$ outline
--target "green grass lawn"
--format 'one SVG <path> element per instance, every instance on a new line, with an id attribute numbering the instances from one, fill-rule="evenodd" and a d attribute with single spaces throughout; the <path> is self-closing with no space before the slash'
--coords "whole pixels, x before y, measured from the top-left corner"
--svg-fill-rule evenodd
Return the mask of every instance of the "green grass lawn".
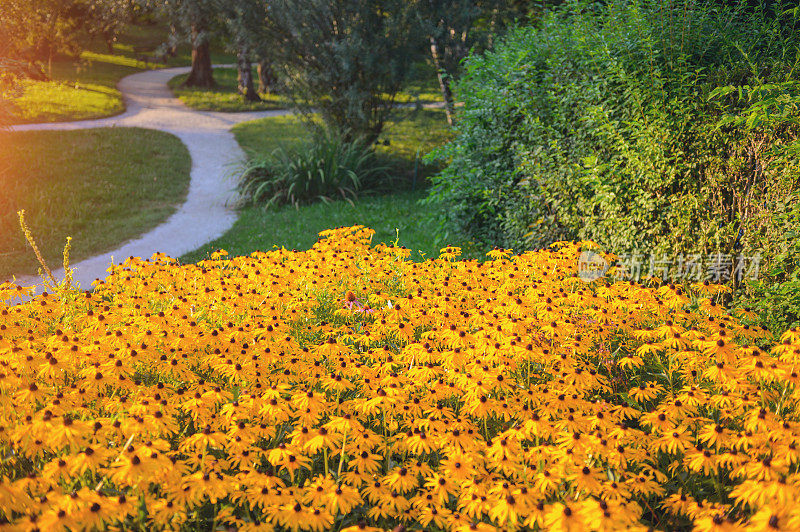
<path id="1" fill-rule="evenodd" d="M 238 71 L 234 68 L 216 68 L 213 73 L 218 86 L 214 89 L 187 88 L 181 87 L 187 76 L 181 75 L 174 78 L 168 83 L 174 94 L 189 107 L 197 110 L 208 111 L 239 112 L 288 108 L 291 104 L 287 99 L 275 94 L 260 94 L 262 102 L 246 102 L 238 92 Z M 427 63 L 420 63 L 413 68 L 405 87 L 395 98 L 397 103 L 434 102 L 442 101 L 435 72 Z M 257 80 L 255 68 L 252 75 Z"/>
<path id="2" fill-rule="evenodd" d="M 424 216 L 418 202 L 426 196 L 424 192 L 417 191 L 374 197 L 362 197 L 352 205 L 343 201 L 313 204 L 296 209 L 290 206 L 266 210 L 256 207 L 244 208 L 233 228 L 220 238 L 180 258 L 184 262 L 194 262 L 208 258 L 209 253 L 221 248 L 229 252 L 232 256 L 247 255 L 258 250 L 267 251 L 276 246 L 300 250 L 307 250 L 316 242 L 318 233 L 324 230 L 339 226 L 364 225 L 376 230 L 372 244 L 394 242 L 399 234 L 399 244 L 411 248 L 413 257 L 420 258 L 420 251 L 427 256 L 438 256 L 439 249 L 431 239 L 430 230 L 423 222 Z"/>
<path id="3" fill-rule="evenodd" d="M 396 178 L 390 182 L 397 192 L 390 194 L 362 194 L 354 204 L 342 201 L 314 204 L 296 209 L 290 206 L 276 208 L 246 207 L 233 227 L 222 237 L 180 258 L 184 262 L 194 262 L 207 258 L 210 252 L 222 248 L 234 256 L 247 255 L 257 250 L 268 250 L 276 246 L 301 250 L 310 248 L 316 240 L 319 232 L 329 228 L 361 224 L 376 230 L 372 243 L 393 242 L 399 238 L 398 243 L 411 249 L 413 258 L 438 256 L 440 245 L 434 240 L 432 223 L 419 201 L 425 197 L 424 177 L 436 169 L 416 162 L 417 152 L 423 155 L 447 139 L 449 134 L 443 111 L 402 109 L 398 117 L 387 125 L 377 149 L 379 155 L 393 166 Z M 249 157 L 254 158 L 268 154 L 280 147 L 289 148 L 300 146 L 310 138 L 299 120 L 293 116 L 267 118 L 237 125 L 233 130 L 240 144 Z M 418 169 L 418 181 L 414 187 L 414 167 Z"/>
<path id="4" fill-rule="evenodd" d="M 181 86 L 186 79 L 188 75 L 178 75 L 168 83 L 174 95 L 190 108 L 203 111 L 216 111 L 231 112 L 268 110 L 284 108 L 290 105 L 282 98 L 274 94 L 260 94 L 262 102 L 246 102 L 238 92 L 238 70 L 233 68 L 215 68 L 214 73 L 214 78 L 218 86 L 214 89 L 186 88 Z M 254 79 L 258 79 L 254 68 L 253 73 Z"/>
<path id="5" fill-rule="evenodd" d="M 189 153 L 177 137 L 157 131 L 131 128 L 115 128 L 102 130 L 18 132 L 0 132 L 0 145 L 4 147 L 0 159 L 0 267 L 0 281 L 14 275 L 36 273 L 37 263 L 19 228 L 16 211 L 25 208 L 27 221 L 48 264 L 53 268 L 60 266 L 63 247 L 67 236 L 72 236 L 72 257 L 74 261 L 107 251 L 163 222 L 184 199 L 188 189 L 191 165 Z"/>
<path id="6" fill-rule="evenodd" d="M 308 134 L 301 122 L 297 117 L 290 115 L 265 118 L 235 125 L 232 130 L 240 146 L 250 159 L 268 155 L 276 149 L 281 148 L 290 149 L 301 145 L 309 140 Z"/>
<path id="7" fill-rule="evenodd" d="M 168 38 L 168 30 L 163 24 L 147 25 L 128 25 L 114 44 L 114 53 L 109 53 L 104 42 L 97 41 L 86 43 L 87 47 L 79 59 L 63 58 L 54 62 L 50 81 L 21 80 L 21 92 L 13 97 L 14 108 L 12 115 L 12 123 L 52 122 L 91 119 L 115 115 L 124 111 L 124 104 L 116 85 L 122 77 L 148 69 L 190 64 L 190 49 L 186 46 L 179 47 L 177 56 L 168 58 L 167 64 L 144 62 L 141 58 L 154 56 L 154 50 Z M 228 62 L 232 60 L 230 55 L 214 54 L 213 61 Z"/>

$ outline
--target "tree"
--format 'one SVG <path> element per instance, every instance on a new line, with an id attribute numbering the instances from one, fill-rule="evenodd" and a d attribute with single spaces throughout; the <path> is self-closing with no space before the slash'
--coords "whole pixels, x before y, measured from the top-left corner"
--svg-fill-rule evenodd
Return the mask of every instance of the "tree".
<path id="1" fill-rule="evenodd" d="M 87 33 L 91 36 L 102 34 L 111 47 L 123 23 L 127 20 L 131 0 L 0 0 L 0 58 L 24 63 L 27 76 L 38 79 L 46 79 L 44 64 L 50 74 L 53 59 L 60 55 L 79 56 L 85 41 L 82 37 Z"/>
<path id="2" fill-rule="evenodd" d="M 214 79 L 210 51 L 211 37 L 217 28 L 217 17 L 220 8 L 217 0 L 154 0 L 156 5 L 164 10 L 174 29 L 172 38 L 190 43 L 192 47 L 192 57 L 191 70 L 183 85 L 190 87 L 212 88 L 217 85 Z"/>
<path id="3" fill-rule="evenodd" d="M 259 92 L 262 93 L 272 92 L 277 84 L 277 79 L 272 61 L 267 56 L 261 56 L 257 65 L 257 71 L 259 83 Z"/>
<path id="4" fill-rule="evenodd" d="M 348 139 L 360 137 L 369 142 L 374 141 L 380 133 L 396 96 L 407 76 L 418 42 L 418 27 L 412 13 L 414 5 L 403 0 L 273 0 L 269 7 L 268 26 L 274 47 L 278 65 L 285 70 L 283 82 L 296 107 L 308 118 L 317 111 L 328 127 L 336 129 Z"/>
<path id="5" fill-rule="evenodd" d="M 42 65 L 46 64 L 50 72 L 54 57 L 62 52 L 76 56 L 80 49 L 78 37 L 80 33 L 81 19 L 75 16 L 76 0 L 0 0 L 0 57 L 24 62 L 27 66 L 27 73 L 30 77 L 45 79 L 45 74 Z"/>
<path id="6" fill-rule="evenodd" d="M 116 41 L 122 26 L 130 19 L 134 6 L 133 0 L 87 0 L 85 4 L 85 27 L 90 36 L 99 36 L 104 40 L 109 53 L 113 53 L 113 45 Z"/>
<path id="7" fill-rule="evenodd" d="M 453 124 L 455 104 L 452 88 L 452 83 L 458 76 L 460 65 L 474 46 L 490 44 L 494 35 L 502 30 L 507 22 L 525 14 L 529 7 L 527 2 L 500 0 L 417 0 L 416 11 L 422 30 L 427 38 L 432 61 L 437 73 L 441 93 L 444 100 L 448 123 Z"/>
<path id="8" fill-rule="evenodd" d="M 221 15 L 229 37 L 230 46 L 237 55 L 238 81 L 238 89 L 246 101 L 261 101 L 255 87 L 252 72 L 252 63 L 253 57 L 259 57 L 259 65 L 263 56 L 261 52 L 265 47 L 265 43 L 268 39 L 266 28 L 267 6 L 265 0 L 229 0 L 224 6 Z M 259 89 L 265 89 L 261 73 Z"/>
<path id="9" fill-rule="evenodd" d="M 422 23 L 428 37 L 432 61 L 437 73 L 440 88 L 444 101 L 448 123 L 453 126 L 454 106 L 454 100 L 451 86 L 451 82 L 461 61 L 465 58 L 468 52 L 468 41 L 472 25 L 483 12 L 473 0 L 421 0 L 422 7 L 418 12 Z"/>

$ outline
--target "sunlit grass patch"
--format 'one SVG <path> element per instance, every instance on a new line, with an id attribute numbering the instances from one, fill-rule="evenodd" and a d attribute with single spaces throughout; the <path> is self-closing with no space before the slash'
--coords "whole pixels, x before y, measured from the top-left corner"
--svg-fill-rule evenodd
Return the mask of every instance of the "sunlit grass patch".
<path id="1" fill-rule="evenodd" d="M 409 78 L 404 85 L 402 90 L 396 95 L 395 100 L 398 103 L 413 103 L 418 102 L 423 103 L 438 102 L 442 101 L 442 95 L 439 87 L 435 69 L 428 62 L 422 61 L 415 64 L 411 70 Z"/>
<path id="2" fill-rule="evenodd" d="M 118 90 L 98 84 L 72 83 L 53 81 L 45 82 L 25 80 L 21 81 L 21 94 L 13 100 L 17 122 L 43 122 L 92 119 L 114 115 L 123 112 L 125 108 Z"/>
<path id="3" fill-rule="evenodd" d="M 260 94 L 262 101 L 258 102 L 246 102 L 238 92 L 238 70 L 230 68 L 216 68 L 214 72 L 214 78 L 218 86 L 214 89 L 187 88 L 181 86 L 186 79 L 188 75 L 181 75 L 170 80 L 169 85 L 176 97 L 189 107 L 197 110 L 208 111 L 218 111 L 229 112 L 267 110 L 285 108 L 289 106 L 289 102 L 276 94 L 264 93 Z M 256 79 L 256 72 L 254 68 L 253 73 L 254 79 Z"/>
<path id="4" fill-rule="evenodd" d="M 81 58 L 87 61 L 105 63 L 137 69 L 144 69 L 148 68 L 159 67 L 159 65 L 140 60 L 135 57 L 117 54 L 101 53 L 89 51 L 85 51 L 81 54 Z M 133 46 L 121 47 L 115 47 L 115 50 L 123 50 L 133 53 Z"/>
<path id="5" fill-rule="evenodd" d="M 451 138 L 452 132 L 447 125 L 444 111 L 439 109 L 396 109 L 385 125 L 384 129 L 376 144 L 376 153 L 392 166 L 395 174 L 400 173 L 404 177 L 413 178 L 415 169 L 421 181 L 432 169 L 421 161 L 422 157 Z M 277 148 L 294 148 L 309 140 L 309 133 L 304 129 L 302 121 L 294 116 L 282 116 L 265 118 L 236 125 L 233 130 L 238 142 L 249 157 L 257 157 L 267 155 Z"/>
<path id="6" fill-rule="evenodd" d="M 448 141 L 452 136 L 452 131 L 447 125 L 445 112 L 441 109 L 397 109 L 387 122 L 381 135 L 378 140 L 376 148 L 378 155 L 395 168 L 397 173 L 410 178 L 416 177 L 419 181 L 425 178 L 436 168 L 424 163 L 421 159 L 430 152 Z"/>
<path id="7" fill-rule="evenodd" d="M 292 115 L 270 117 L 239 124 L 232 128 L 238 142 L 247 155 L 251 158 L 269 154 L 277 148 L 295 148 L 309 141 L 310 137 L 299 117 Z"/>

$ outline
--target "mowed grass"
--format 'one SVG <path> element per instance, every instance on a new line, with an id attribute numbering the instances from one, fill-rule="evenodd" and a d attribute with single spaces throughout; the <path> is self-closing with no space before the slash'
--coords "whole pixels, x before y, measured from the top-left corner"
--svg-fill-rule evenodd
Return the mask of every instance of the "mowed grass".
<path id="1" fill-rule="evenodd" d="M 86 49 L 79 58 L 61 58 L 53 63 L 51 79 L 46 81 L 21 80 L 19 93 L 12 96 L 13 109 L 12 118 L 13 123 L 24 123 L 69 121 L 101 118 L 124 112 L 124 103 L 116 85 L 123 77 L 148 69 L 190 65 L 190 49 L 186 46 L 179 47 L 177 56 L 168 58 L 167 63 L 153 62 L 155 50 L 168 39 L 168 28 L 162 24 L 142 25 L 128 25 L 113 46 L 113 53 L 109 53 L 105 44 L 99 40 L 86 43 Z M 229 62 L 232 56 L 214 53 L 213 60 L 217 62 Z"/>
<path id="2" fill-rule="evenodd" d="M 422 253 L 426 256 L 438 256 L 438 250 L 422 220 L 424 216 L 418 203 L 425 196 L 425 192 L 417 191 L 374 197 L 362 197 L 353 204 L 342 201 L 314 204 L 296 209 L 290 206 L 266 210 L 256 207 L 244 208 L 233 228 L 220 238 L 180 258 L 184 262 L 194 262 L 208 258 L 209 254 L 218 249 L 225 249 L 233 256 L 248 255 L 257 250 L 268 251 L 274 246 L 306 251 L 316 242 L 318 233 L 324 230 L 340 226 L 365 225 L 376 230 L 372 243 L 397 243 L 410 249 L 414 258 L 420 258 Z"/>
<path id="3" fill-rule="evenodd" d="M 188 190 L 191 162 L 188 151 L 178 138 L 163 132 L 132 128 L 74 131 L 0 132 L 0 188 L 4 191 L 0 195 L 0 280 L 36 272 L 38 265 L 18 226 L 17 211 L 24 208 L 29 226 L 45 259 L 52 268 L 60 266 L 62 252 L 67 236 L 72 236 L 72 257 L 74 261 L 107 251 L 163 222 L 182 202 Z"/>
<path id="4" fill-rule="evenodd" d="M 122 113 L 126 109 L 118 89 L 92 83 L 72 83 L 53 81 L 44 82 L 28 80 L 21 80 L 20 85 L 21 95 L 13 100 L 14 106 L 11 119 L 13 123 L 27 123 L 69 121 L 99 118 Z"/>
<path id="5" fill-rule="evenodd" d="M 214 111 L 231 112 L 268 110 L 285 108 L 291 105 L 281 97 L 275 94 L 260 93 L 261 102 L 246 102 L 238 92 L 238 70 L 233 68 L 215 68 L 214 73 L 214 78 L 218 86 L 214 89 L 206 89 L 182 87 L 188 75 L 179 75 L 172 79 L 168 84 L 172 90 L 174 95 L 190 108 L 203 111 Z M 256 70 L 253 69 L 254 80 L 257 80 Z"/>
<path id="6" fill-rule="evenodd" d="M 270 117 L 234 125 L 232 129 L 237 141 L 249 159 L 268 155 L 278 148 L 289 149 L 300 147 L 304 143 L 309 141 L 310 137 L 299 118 L 293 115 Z"/>
<path id="7" fill-rule="evenodd" d="M 319 231 L 341 226 L 366 225 L 376 230 L 372 243 L 394 243 L 409 248 L 414 259 L 437 256 L 441 246 L 433 237 L 434 229 L 425 208 L 418 203 L 426 196 L 424 177 L 436 169 L 416 160 L 418 151 L 420 157 L 449 138 L 450 133 L 442 110 L 409 110 L 400 110 L 401 115 L 389 123 L 377 146 L 378 154 L 392 165 L 394 175 L 385 188 L 395 192 L 361 193 L 359 199 L 352 204 L 344 201 L 314 204 L 296 209 L 290 206 L 266 209 L 255 206 L 243 208 L 235 225 L 222 237 L 180 258 L 184 262 L 194 262 L 208 258 L 209 254 L 218 249 L 224 249 L 234 256 L 248 255 L 257 250 L 269 250 L 275 246 L 301 250 L 309 249 L 316 241 Z M 297 148 L 309 141 L 309 135 L 298 118 L 290 116 L 262 119 L 237 125 L 233 131 L 246 154 L 251 158 L 262 157 L 281 147 L 288 149 Z"/>

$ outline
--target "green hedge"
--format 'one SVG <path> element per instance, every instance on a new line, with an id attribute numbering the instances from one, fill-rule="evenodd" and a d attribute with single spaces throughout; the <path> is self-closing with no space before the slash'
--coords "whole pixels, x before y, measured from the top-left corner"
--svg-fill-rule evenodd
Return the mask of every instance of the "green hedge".
<path id="1" fill-rule="evenodd" d="M 440 227 L 447 237 L 459 232 L 482 243 L 520 250 L 538 248 L 563 239 L 591 239 L 614 253 L 672 258 L 672 263 L 689 254 L 762 256 L 760 277 L 772 286 L 797 278 L 795 238 L 798 224 L 798 102 L 798 35 L 794 15 L 781 5 L 724 7 L 716 3 L 631 1 L 607 5 L 570 3 L 546 15 L 539 27 L 524 27 L 511 32 L 493 51 L 469 58 L 457 92 L 464 105 L 459 117 L 456 140 L 434 155 L 448 162 L 446 170 L 435 178 L 430 201 L 444 204 Z M 764 283 L 747 287 L 746 294 L 764 293 Z M 792 309 L 782 309 L 783 319 L 793 322 Z"/>

